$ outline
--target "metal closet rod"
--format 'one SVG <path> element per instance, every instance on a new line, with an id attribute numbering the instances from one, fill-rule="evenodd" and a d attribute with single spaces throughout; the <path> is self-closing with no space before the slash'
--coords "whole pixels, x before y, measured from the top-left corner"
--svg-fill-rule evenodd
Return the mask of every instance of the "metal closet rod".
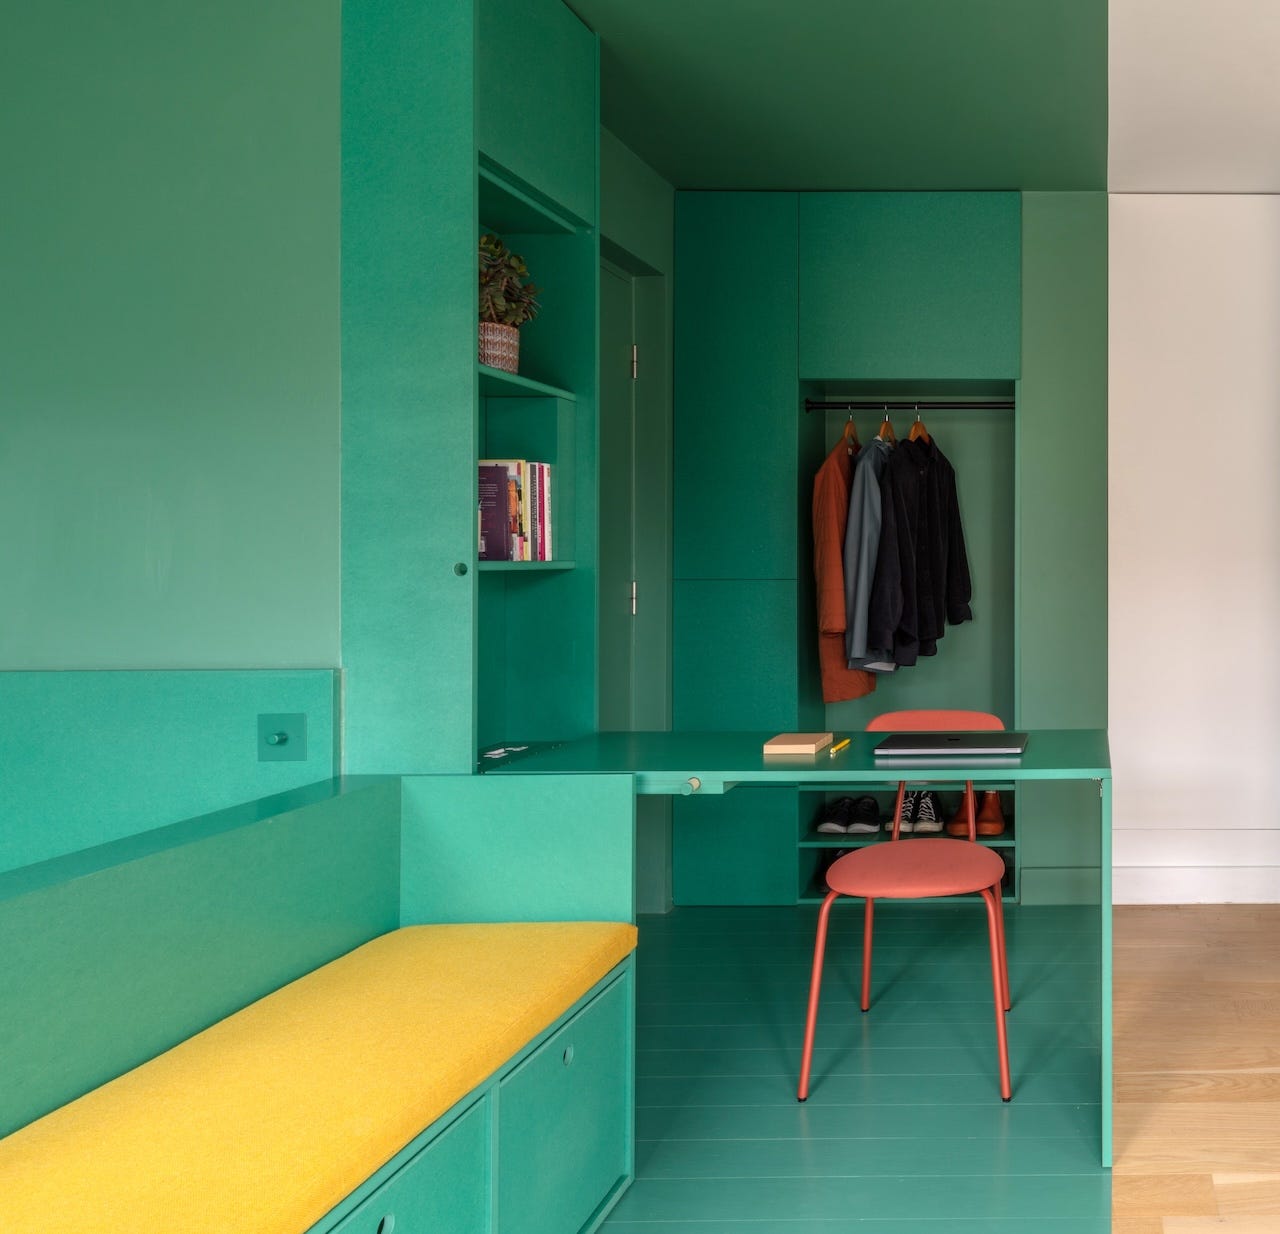
<path id="1" fill-rule="evenodd" d="M 977 409 L 990 410 L 1015 410 L 1014 400 L 936 401 L 907 401 L 859 400 L 827 401 L 805 398 L 805 414 L 815 410 L 837 410 L 920 411 Z"/>

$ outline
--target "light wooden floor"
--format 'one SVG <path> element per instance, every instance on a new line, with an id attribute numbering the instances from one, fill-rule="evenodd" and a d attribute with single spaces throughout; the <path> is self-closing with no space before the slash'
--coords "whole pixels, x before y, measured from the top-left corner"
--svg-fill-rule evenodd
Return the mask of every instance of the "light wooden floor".
<path id="1" fill-rule="evenodd" d="M 1280 905 L 1117 907 L 1114 926 L 1115 1160 L 1113 1183 L 1113 1234 L 1280 1234 Z"/>

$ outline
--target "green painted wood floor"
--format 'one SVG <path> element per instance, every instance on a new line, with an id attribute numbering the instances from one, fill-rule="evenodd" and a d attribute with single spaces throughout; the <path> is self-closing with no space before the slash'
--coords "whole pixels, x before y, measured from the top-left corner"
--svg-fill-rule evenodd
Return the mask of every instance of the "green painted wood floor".
<path id="1" fill-rule="evenodd" d="M 857 1011 L 862 912 L 853 903 L 833 913 L 810 1099 L 804 1106 L 794 1100 L 816 915 L 815 908 L 688 908 L 641 920 L 638 972 L 636 1180 L 604 1226 L 613 1234 L 739 1234 L 923 1234 L 1106 1234 L 1110 1229 L 1110 1173 L 1099 1166 L 1098 927 L 1096 909 L 1007 907 L 1010 974 L 1015 1005 L 1008 1022 L 1015 1097 L 1008 1107 L 999 1101 L 985 918 L 977 904 L 886 905 L 878 909 L 872 1011 Z"/>

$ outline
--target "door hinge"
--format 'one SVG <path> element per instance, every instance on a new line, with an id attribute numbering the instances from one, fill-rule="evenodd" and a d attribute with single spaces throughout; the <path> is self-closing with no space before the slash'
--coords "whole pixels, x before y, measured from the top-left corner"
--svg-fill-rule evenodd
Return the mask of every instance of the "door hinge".
<path id="1" fill-rule="evenodd" d="M 633 343 L 631 351 L 631 378 L 636 380 L 638 373 L 638 349 L 637 345 Z"/>
<path id="2" fill-rule="evenodd" d="M 635 616 L 637 612 L 637 584 L 635 580 L 631 581 L 630 594 L 631 615 Z"/>

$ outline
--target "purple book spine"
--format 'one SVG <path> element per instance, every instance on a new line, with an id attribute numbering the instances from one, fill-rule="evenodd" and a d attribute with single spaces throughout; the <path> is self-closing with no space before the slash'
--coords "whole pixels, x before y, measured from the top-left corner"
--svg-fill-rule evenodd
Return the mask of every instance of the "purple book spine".
<path id="1" fill-rule="evenodd" d="M 508 518 L 507 469 L 501 465 L 480 465 L 478 483 L 480 523 L 478 560 L 511 560 L 511 541 Z"/>

